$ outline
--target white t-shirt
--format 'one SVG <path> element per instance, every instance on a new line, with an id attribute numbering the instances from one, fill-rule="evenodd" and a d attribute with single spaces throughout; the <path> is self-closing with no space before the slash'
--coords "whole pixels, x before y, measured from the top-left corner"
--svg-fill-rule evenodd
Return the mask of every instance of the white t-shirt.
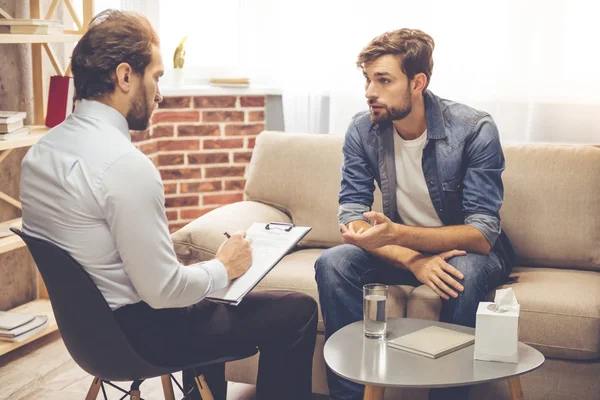
<path id="1" fill-rule="evenodd" d="M 396 191 L 397 207 L 398 213 L 404 224 L 412 226 L 431 227 L 441 227 L 443 224 L 435 210 L 426 183 L 422 166 L 422 160 L 423 150 L 427 140 L 427 130 L 419 138 L 412 140 L 404 140 L 394 128 L 394 141 L 396 176 Z"/>

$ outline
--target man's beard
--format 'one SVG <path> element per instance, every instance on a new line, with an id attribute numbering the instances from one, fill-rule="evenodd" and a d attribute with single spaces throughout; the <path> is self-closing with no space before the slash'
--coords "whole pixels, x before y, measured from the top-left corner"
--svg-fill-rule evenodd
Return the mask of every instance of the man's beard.
<path id="1" fill-rule="evenodd" d="M 380 124 L 397 120 L 401 120 L 407 117 L 411 113 L 412 109 L 412 101 L 408 89 L 405 94 L 403 105 L 401 108 L 390 107 L 388 106 L 384 106 L 384 110 L 377 111 L 377 115 L 371 110 L 370 116 L 373 123 Z M 374 102 L 368 102 L 371 104 L 376 104 L 375 100 Z"/>
<path id="2" fill-rule="evenodd" d="M 141 89 L 141 94 L 137 96 L 131 102 L 131 107 L 127 115 L 126 119 L 130 130 L 141 131 L 145 130 L 148 128 L 152 110 L 148 104 L 147 97 L 146 88 Z"/>

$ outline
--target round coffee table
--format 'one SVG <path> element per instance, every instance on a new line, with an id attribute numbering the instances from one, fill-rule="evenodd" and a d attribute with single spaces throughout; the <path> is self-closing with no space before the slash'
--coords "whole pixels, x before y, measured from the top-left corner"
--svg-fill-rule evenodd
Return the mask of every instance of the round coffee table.
<path id="1" fill-rule="evenodd" d="M 363 331 L 363 321 L 358 321 L 339 330 L 328 339 L 324 347 L 325 361 L 334 373 L 351 381 L 365 385 L 364 400 L 383 400 L 384 387 L 431 388 L 462 386 L 507 379 L 513 400 L 523 399 L 519 376 L 536 369 L 542 365 L 545 359 L 542 353 L 519 341 L 519 362 L 515 364 L 473 360 L 474 346 L 470 346 L 438 358 L 432 359 L 388 347 L 385 340 L 365 338 Z M 457 325 L 426 320 L 401 318 L 388 320 L 387 329 L 387 339 L 392 339 L 433 325 L 466 333 L 475 334 L 475 329 Z"/>

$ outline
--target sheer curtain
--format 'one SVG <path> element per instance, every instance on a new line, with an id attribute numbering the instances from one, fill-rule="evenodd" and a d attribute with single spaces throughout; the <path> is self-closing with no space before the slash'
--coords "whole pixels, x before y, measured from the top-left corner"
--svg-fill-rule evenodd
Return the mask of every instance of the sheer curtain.
<path id="1" fill-rule="evenodd" d="M 194 46 L 198 61 L 216 68 L 236 68 L 237 74 L 249 76 L 253 83 L 282 88 L 286 130 L 339 134 L 344 133 L 352 115 L 366 108 L 362 75 L 355 65 L 356 55 L 372 38 L 384 32 L 404 27 L 418 28 L 430 34 L 435 39 L 434 68 L 430 89 L 439 96 L 462 102 L 491 113 L 500 128 L 502 139 L 507 142 L 545 142 L 600 143 L 600 53 L 596 50 L 600 27 L 597 21 L 600 5 L 596 0 L 514 0 L 492 1 L 470 0 L 422 0 L 418 2 L 405 0 L 381 0 L 374 2 L 363 0 L 226 0 L 219 2 L 188 0 L 121 0 L 123 4 L 143 6 L 142 12 L 154 13 L 160 21 L 160 33 L 164 43 L 178 39 L 184 30 L 196 30 L 196 42 Z M 166 67 L 172 50 L 163 48 Z"/>
<path id="2" fill-rule="evenodd" d="M 380 0 L 376 2 L 339 0 L 319 1 L 315 0 L 293 1 L 249 0 L 244 2 L 245 10 L 253 10 L 248 19 L 247 53 L 246 61 L 254 80 L 279 85 L 285 94 L 289 89 L 296 97 L 325 94 L 330 97 L 329 133 L 344 134 L 352 115 L 365 108 L 362 76 L 354 63 L 360 49 L 378 34 L 402 27 L 419 28 L 432 35 L 437 44 L 434 53 L 435 64 L 430 89 L 439 96 L 463 102 L 491 113 L 500 129 L 504 142 L 545 142 L 600 143 L 600 52 L 596 51 L 600 28 L 596 17 L 600 10 L 597 2 L 578 0 L 509 0 L 490 2 L 475 0 L 423 0 L 419 2 L 396 0 Z M 296 107 L 292 109 L 298 119 L 314 120 L 315 107 Z"/>

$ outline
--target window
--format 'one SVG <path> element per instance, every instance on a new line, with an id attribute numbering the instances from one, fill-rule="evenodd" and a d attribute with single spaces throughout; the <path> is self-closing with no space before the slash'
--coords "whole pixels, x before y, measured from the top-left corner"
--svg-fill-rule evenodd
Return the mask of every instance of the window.
<path id="1" fill-rule="evenodd" d="M 211 69 L 220 68 L 233 68 L 241 66 L 240 52 L 241 36 L 241 0 L 209 1 L 161 0 L 159 33 L 166 67 L 172 67 L 165 62 L 171 59 L 174 50 L 183 36 L 189 36 L 186 45 L 186 66 Z"/>

